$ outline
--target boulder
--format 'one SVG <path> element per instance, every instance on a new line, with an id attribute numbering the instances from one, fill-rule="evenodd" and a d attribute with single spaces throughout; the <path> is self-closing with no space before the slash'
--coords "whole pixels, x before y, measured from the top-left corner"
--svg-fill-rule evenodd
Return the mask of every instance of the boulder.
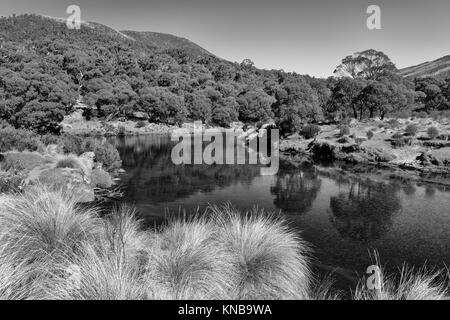
<path id="1" fill-rule="evenodd" d="M 135 119 L 140 120 L 148 120 L 149 118 L 148 114 L 143 112 L 135 111 L 137 112 L 133 112 L 132 115 Z"/>

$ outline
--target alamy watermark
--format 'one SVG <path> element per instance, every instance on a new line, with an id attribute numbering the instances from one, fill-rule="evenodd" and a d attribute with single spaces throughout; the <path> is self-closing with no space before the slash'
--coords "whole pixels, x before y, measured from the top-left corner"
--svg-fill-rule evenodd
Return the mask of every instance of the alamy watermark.
<path id="1" fill-rule="evenodd" d="M 366 283 L 367 289 L 372 290 L 381 290 L 382 286 L 382 273 L 380 267 L 377 265 L 371 265 L 367 268 L 366 273 L 366 274 L 370 275 L 367 277 Z"/>
<path id="2" fill-rule="evenodd" d="M 274 175 L 278 172 L 279 166 L 279 129 L 261 129 L 251 135 L 246 135 L 243 130 L 213 128 L 204 130 L 201 121 L 195 121 L 193 128 L 193 132 L 185 129 L 178 129 L 173 131 L 171 135 L 171 141 L 178 142 L 173 148 L 171 154 L 171 159 L 173 163 L 177 165 L 184 164 L 194 164 L 198 165 L 203 164 L 211 165 L 215 164 L 240 165 L 248 164 L 253 165 L 262 165 L 260 171 L 262 175 Z"/>
<path id="3" fill-rule="evenodd" d="M 66 13 L 70 15 L 66 20 L 66 24 L 67 28 L 72 30 L 74 29 L 79 30 L 81 27 L 81 8 L 77 5 L 69 5 L 66 10 Z"/>
<path id="4" fill-rule="evenodd" d="M 366 25 L 369 30 L 380 30 L 381 28 L 381 8 L 377 5 L 371 5 L 367 7 L 366 13 L 371 15 L 366 19 Z"/>

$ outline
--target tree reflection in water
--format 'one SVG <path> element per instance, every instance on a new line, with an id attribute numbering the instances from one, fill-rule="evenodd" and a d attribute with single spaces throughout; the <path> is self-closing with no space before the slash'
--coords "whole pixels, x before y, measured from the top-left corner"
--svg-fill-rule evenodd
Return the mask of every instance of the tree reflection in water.
<path id="1" fill-rule="evenodd" d="M 306 168 L 301 171 L 297 170 L 281 171 L 278 175 L 274 186 L 271 187 L 271 193 L 275 195 L 274 204 L 278 208 L 282 209 L 285 214 L 301 214 L 308 211 L 316 198 L 321 186 L 321 182 L 314 167 L 310 168 Z"/>
<path id="2" fill-rule="evenodd" d="M 363 181 L 352 181 L 349 186 L 348 192 L 341 192 L 336 196 L 332 196 L 330 200 L 330 206 L 332 213 L 331 220 L 333 224 L 342 236 L 346 239 L 367 242 L 375 240 L 379 238 L 388 231 L 391 225 L 391 219 L 393 214 L 401 209 L 400 199 L 398 195 L 398 187 L 392 184 L 378 183 Z"/>
<path id="3" fill-rule="evenodd" d="M 251 165 L 174 165 L 171 159 L 171 150 L 175 143 L 170 141 L 170 136 L 162 135 L 148 135 L 150 136 L 128 137 L 124 139 L 116 139 L 115 143 L 120 153 L 126 173 L 121 178 L 121 184 L 126 191 L 127 200 L 134 203 L 150 203 L 154 205 L 166 202 L 170 202 L 187 197 L 197 192 L 210 192 L 217 188 L 225 187 L 239 181 L 245 180 L 249 182 L 260 173 L 259 166 Z"/>

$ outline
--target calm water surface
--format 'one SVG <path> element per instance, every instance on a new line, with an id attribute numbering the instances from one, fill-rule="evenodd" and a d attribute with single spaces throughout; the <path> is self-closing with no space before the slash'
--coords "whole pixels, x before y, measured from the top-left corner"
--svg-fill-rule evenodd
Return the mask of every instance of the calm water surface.
<path id="1" fill-rule="evenodd" d="M 313 246 L 316 266 L 324 270 L 334 268 L 361 275 L 373 261 L 373 249 L 378 250 L 381 261 L 388 269 L 397 270 L 404 263 L 419 267 L 424 265 L 442 267 L 450 265 L 450 191 L 443 188 L 405 184 L 390 180 L 375 181 L 353 175 L 340 174 L 329 168 L 311 166 L 298 169 L 282 163 L 277 176 L 261 176 L 258 166 L 252 165 L 186 165 L 174 166 L 170 158 L 172 143 L 169 136 L 151 135 L 142 137 L 115 138 L 114 142 L 119 149 L 126 172 L 121 178 L 126 201 L 136 206 L 140 213 L 148 223 L 161 222 L 168 213 L 193 212 L 198 208 L 202 209 L 209 204 L 221 204 L 228 202 L 241 209 L 252 209 L 255 205 L 266 210 L 279 212 L 287 217 L 292 226 Z"/>

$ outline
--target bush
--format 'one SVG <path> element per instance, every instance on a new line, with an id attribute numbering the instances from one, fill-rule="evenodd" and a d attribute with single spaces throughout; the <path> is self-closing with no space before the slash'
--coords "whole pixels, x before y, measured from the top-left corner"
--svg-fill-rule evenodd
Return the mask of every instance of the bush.
<path id="1" fill-rule="evenodd" d="M 315 137 L 319 134 L 320 130 L 320 127 L 316 125 L 312 124 L 310 124 L 303 127 L 300 133 L 305 139 L 310 139 Z"/>
<path id="2" fill-rule="evenodd" d="M 109 173 L 103 170 L 103 169 L 98 168 L 93 170 L 92 169 L 91 178 L 91 182 L 93 186 L 103 188 L 109 188 L 112 186 L 113 182 Z"/>
<path id="3" fill-rule="evenodd" d="M 23 180 L 25 179 L 25 175 L 19 171 L 13 170 L 12 169 L 7 171 L 1 171 L 0 169 L 0 194 L 5 193 L 15 192 L 19 191 L 22 185 Z"/>
<path id="4" fill-rule="evenodd" d="M 67 134 L 57 138 L 55 142 L 52 137 L 52 142 L 62 146 L 64 152 L 73 154 L 80 155 L 86 152 L 93 152 L 95 155 L 95 160 L 103 164 L 104 168 L 109 172 L 113 172 L 120 168 L 122 163 L 120 157 L 118 150 L 111 144 L 103 140 L 88 137 L 86 138 Z M 45 142 L 49 142 L 48 138 Z"/>
<path id="5" fill-rule="evenodd" d="M 418 133 L 418 129 L 419 129 L 417 125 L 413 124 L 409 124 L 409 126 L 408 124 L 405 130 L 405 133 L 410 136 L 414 136 Z"/>
<path id="6" fill-rule="evenodd" d="M 366 134 L 366 135 L 369 140 L 373 138 L 374 134 L 375 133 L 371 130 L 369 130 Z"/>
<path id="7" fill-rule="evenodd" d="M 439 135 L 439 130 L 435 127 L 429 127 L 427 130 L 427 132 L 428 136 L 432 139 L 436 139 Z"/>
<path id="8" fill-rule="evenodd" d="M 396 119 L 391 119 L 386 123 L 388 123 L 391 129 L 395 129 L 399 127 L 401 125 L 399 121 Z"/>
<path id="9" fill-rule="evenodd" d="M 141 128 L 146 127 L 149 123 L 146 121 L 141 120 L 136 123 L 136 128 Z"/>
<path id="10" fill-rule="evenodd" d="M 35 133 L 31 131 L 23 129 L 17 129 L 8 124 L 4 123 L 0 123 L 0 152 L 4 152 L 13 150 L 22 151 L 26 150 L 31 151 L 35 151 L 44 145 L 43 144 Z"/>
<path id="11" fill-rule="evenodd" d="M 350 133 L 350 127 L 347 125 L 340 125 L 339 127 L 338 125 L 339 133 L 342 136 L 349 135 Z"/>

